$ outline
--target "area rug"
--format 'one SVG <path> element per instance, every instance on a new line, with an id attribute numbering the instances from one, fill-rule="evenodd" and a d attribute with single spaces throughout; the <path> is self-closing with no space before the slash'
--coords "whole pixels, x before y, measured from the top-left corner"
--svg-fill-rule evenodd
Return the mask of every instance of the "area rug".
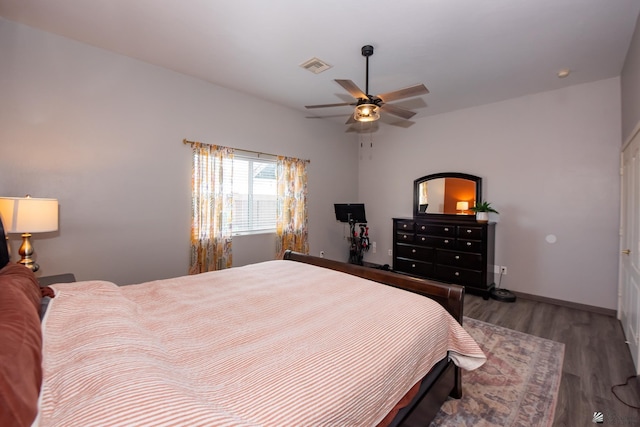
<path id="1" fill-rule="evenodd" d="M 482 367 L 470 372 L 462 371 L 463 396 L 460 400 L 450 399 L 445 402 L 430 427 L 480 427 L 499 426 L 550 427 L 553 422 L 562 369 L 564 353 L 564 344 L 465 317 L 462 325 L 478 343 L 487 356 L 487 361 Z"/>

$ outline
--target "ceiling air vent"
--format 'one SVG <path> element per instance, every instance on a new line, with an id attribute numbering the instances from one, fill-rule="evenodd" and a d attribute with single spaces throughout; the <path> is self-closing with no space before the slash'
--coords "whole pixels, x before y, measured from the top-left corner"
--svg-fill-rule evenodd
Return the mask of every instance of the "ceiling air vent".
<path id="1" fill-rule="evenodd" d="M 318 74 L 331 68 L 332 66 L 319 59 L 315 57 L 299 65 L 303 68 L 315 74 Z"/>

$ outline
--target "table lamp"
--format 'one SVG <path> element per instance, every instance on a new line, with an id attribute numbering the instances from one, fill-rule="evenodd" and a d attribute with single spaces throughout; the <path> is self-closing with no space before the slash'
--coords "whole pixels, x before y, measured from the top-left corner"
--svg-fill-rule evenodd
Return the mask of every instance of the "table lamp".
<path id="1" fill-rule="evenodd" d="M 469 209 L 469 203 L 466 201 L 458 201 L 456 204 L 456 209 L 459 211 L 463 211 L 460 213 L 463 213 Z"/>
<path id="2" fill-rule="evenodd" d="M 34 272 L 39 269 L 39 265 L 35 263 L 32 257 L 34 250 L 30 240 L 32 233 L 37 233 L 50 232 L 58 230 L 58 203 L 57 199 L 42 198 L 33 198 L 28 195 L 22 198 L 14 197 L 0 197 L 0 214 L 6 233 L 20 233 L 23 240 L 18 252 L 21 256 L 19 263 L 30 269 Z"/>

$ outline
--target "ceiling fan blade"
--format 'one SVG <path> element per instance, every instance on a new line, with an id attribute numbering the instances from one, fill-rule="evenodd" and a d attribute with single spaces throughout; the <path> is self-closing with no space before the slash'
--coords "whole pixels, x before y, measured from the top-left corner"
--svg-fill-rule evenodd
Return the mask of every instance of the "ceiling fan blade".
<path id="1" fill-rule="evenodd" d="M 329 104 L 311 105 L 305 106 L 305 108 L 310 109 L 318 108 L 333 107 L 343 106 L 352 105 L 357 105 L 354 103 L 332 103 L 334 104 Z"/>
<path id="2" fill-rule="evenodd" d="M 416 113 L 412 111 L 403 108 L 390 104 L 384 104 L 379 108 L 385 112 L 398 116 L 405 119 L 409 119 L 415 115 Z"/>
<path id="3" fill-rule="evenodd" d="M 394 101 L 400 99 L 417 96 L 429 93 L 429 90 L 422 83 L 417 85 L 398 90 L 382 94 L 376 96 L 381 99 L 384 103 Z"/>
<path id="4" fill-rule="evenodd" d="M 362 98 L 366 100 L 367 96 L 352 80 L 346 80 L 334 79 L 340 85 L 350 94 L 355 98 Z"/>
<path id="5" fill-rule="evenodd" d="M 342 114 L 338 114 L 320 115 L 313 115 L 305 116 L 305 118 L 312 119 L 324 119 L 339 118 L 343 118 L 344 116 L 343 112 Z"/>
<path id="6" fill-rule="evenodd" d="M 348 119 L 348 120 L 344 123 L 348 125 L 349 124 L 355 123 L 356 121 L 353 114 L 351 114 Z"/>

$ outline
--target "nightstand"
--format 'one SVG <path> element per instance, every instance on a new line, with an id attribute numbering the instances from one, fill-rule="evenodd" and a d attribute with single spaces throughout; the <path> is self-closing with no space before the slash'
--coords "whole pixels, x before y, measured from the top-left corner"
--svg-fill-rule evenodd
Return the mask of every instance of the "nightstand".
<path id="1" fill-rule="evenodd" d="M 66 273 L 67 274 L 62 274 L 42 277 L 38 278 L 39 285 L 42 287 L 48 286 L 52 284 L 59 283 L 68 283 L 76 281 L 74 274 Z"/>

